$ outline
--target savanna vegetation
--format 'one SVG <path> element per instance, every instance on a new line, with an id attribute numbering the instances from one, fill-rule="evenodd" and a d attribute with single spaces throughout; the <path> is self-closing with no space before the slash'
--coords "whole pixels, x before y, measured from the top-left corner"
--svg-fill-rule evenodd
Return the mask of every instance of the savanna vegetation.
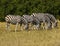
<path id="1" fill-rule="evenodd" d="M 5 28 L 6 24 L 5 22 L 0 22 L 0 46 L 60 46 L 60 21 L 58 21 L 58 28 L 56 28 L 49 30 L 42 30 L 44 29 L 38 30 L 22 30 L 21 32 L 20 27 L 19 25 L 18 28 L 17 32 L 14 31 L 15 27 L 15 25 L 11 25 L 10 28 L 11 26 L 11 31 L 6 30 L 6 26 Z M 24 14 L 32 14 L 34 12 L 38 13 L 36 12 L 48 13 L 52 14 L 58 19 L 60 19 L 60 0 L 0 0 L 0 21 L 6 21 L 4 19 L 7 14 L 17 15 L 21 15 L 22 16 Z"/>
<path id="2" fill-rule="evenodd" d="M 56 28 L 49 30 L 41 30 L 43 29 L 39 30 L 22 30 L 21 32 L 20 27 L 19 25 L 18 28 L 17 32 L 14 31 L 15 25 L 11 25 L 10 28 L 11 26 L 11 31 L 6 30 L 5 25 L 7 23 L 3 22 L 0 22 L 0 46 L 60 46 L 60 21 L 58 24 L 58 28 Z"/>
<path id="3" fill-rule="evenodd" d="M 17 15 L 21 15 L 22 16 L 24 14 L 30 14 L 34 12 L 38 12 L 49 13 L 53 14 L 56 18 L 60 19 L 60 0 L 0 0 L 0 21 L 4 21 L 4 17 L 8 14 L 12 14 L 15 15 L 13 14 Z"/>

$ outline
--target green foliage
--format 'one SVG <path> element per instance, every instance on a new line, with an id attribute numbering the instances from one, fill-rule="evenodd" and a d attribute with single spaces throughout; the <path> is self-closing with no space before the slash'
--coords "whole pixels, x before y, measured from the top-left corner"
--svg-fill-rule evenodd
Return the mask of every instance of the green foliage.
<path id="1" fill-rule="evenodd" d="M 60 1 L 58 0 L 0 0 L 0 21 L 3 21 L 5 16 L 8 14 L 10 14 L 21 15 L 22 16 L 24 14 L 30 14 L 34 12 L 38 12 L 49 13 L 53 14 L 56 18 L 60 19 L 60 18 L 59 14 L 60 16 Z M 58 16 L 59 16 L 59 17 L 58 17 Z"/>

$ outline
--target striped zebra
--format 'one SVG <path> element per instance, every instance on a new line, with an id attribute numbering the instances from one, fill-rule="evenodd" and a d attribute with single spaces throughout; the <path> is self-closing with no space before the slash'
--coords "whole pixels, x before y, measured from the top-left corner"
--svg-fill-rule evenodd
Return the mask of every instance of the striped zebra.
<path id="1" fill-rule="evenodd" d="M 27 21 L 29 25 L 30 22 L 32 26 L 33 25 L 37 27 L 33 29 L 39 29 L 39 23 L 38 19 L 32 16 L 28 15 L 23 15 L 23 16 Z"/>
<path id="2" fill-rule="evenodd" d="M 38 19 L 40 23 L 41 26 L 42 21 L 44 26 L 43 29 L 51 29 L 51 26 L 52 24 L 50 20 L 47 16 L 44 15 L 44 13 L 32 13 L 32 15 Z"/>
<path id="3" fill-rule="evenodd" d="M 10 30 L 9 26 L 10 28 L 10 24 L 12 24 L 16 25 L 15 29 L 15 33 L 16 32 L 18 24 L 22 25 L 23 23 L 25 25 L 25 29 L 29 28 L 28 27 L 27 21 L 22 17 L 18 15 L 17 16 L 13 15 L 7 15 L 5 18 L 6 23 L 6 27 L 9 31 Z"/>
<path id="4" fill-rule="evenodd" d="M 47 13 L 44 13 L 46 17 L 47 15 L 51 21 L 52 25 L 52 29 L 53 28 L 58 26 L 58 22 L 55 17 L 51 14 Z"/>

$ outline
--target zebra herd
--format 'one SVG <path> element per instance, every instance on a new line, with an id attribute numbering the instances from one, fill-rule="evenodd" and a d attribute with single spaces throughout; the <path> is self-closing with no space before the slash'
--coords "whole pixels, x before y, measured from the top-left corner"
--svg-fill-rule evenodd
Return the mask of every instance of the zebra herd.
<path id="1" fill-rule="evenodd" d="M 25 30 L 29 29 L 29 24 L 32 24 L 30 25 L 35 26 L 35 29 L 40 29 L 41 27 L 41 23 L 43 23 L 43 29 L 51 29 L 57 27 L 58 23 L 56 19 L 52 14 L 46 13 L 33 13 L 30 15 L 25 15 L 21 16 L 17 15 L 8 15 L 5 17 L 6 25 L 7 30 L 10 30 L 9 26 L 10 28 L 10 24 L 12 24 L 16 25 L 15 30 L 16 32 L 18 24 L 20 24 L 21 27 L 23 23 L 24 24 L 24 28 Z"/>

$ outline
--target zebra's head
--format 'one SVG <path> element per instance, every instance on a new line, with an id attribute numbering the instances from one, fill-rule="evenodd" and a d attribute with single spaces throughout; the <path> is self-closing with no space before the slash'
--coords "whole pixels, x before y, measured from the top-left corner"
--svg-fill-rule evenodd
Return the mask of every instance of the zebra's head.
<path id="1" fill-rule="evenodd" d="M 52 28 L 53 28 L 58 26 L 58 22 L 57 21 L 53 24 Z"/>
<path id="2" fill-rule="evenodd" d="M 56 21 L 54 25 L 54 27 L 57 27 L 58 26 L 58 22 Z"/>
<path id="3" fill-rule="evenodd" d="M 36 13 L 32 13 L 32 16 L 35 16 Z"/>
<path id="4" fill-rule="evenodd" d="M 33 21 L 33 20 L 32 16 L 28 15 L 23 15 L 23 19 L 24 17 L 29 23 Z"/>

